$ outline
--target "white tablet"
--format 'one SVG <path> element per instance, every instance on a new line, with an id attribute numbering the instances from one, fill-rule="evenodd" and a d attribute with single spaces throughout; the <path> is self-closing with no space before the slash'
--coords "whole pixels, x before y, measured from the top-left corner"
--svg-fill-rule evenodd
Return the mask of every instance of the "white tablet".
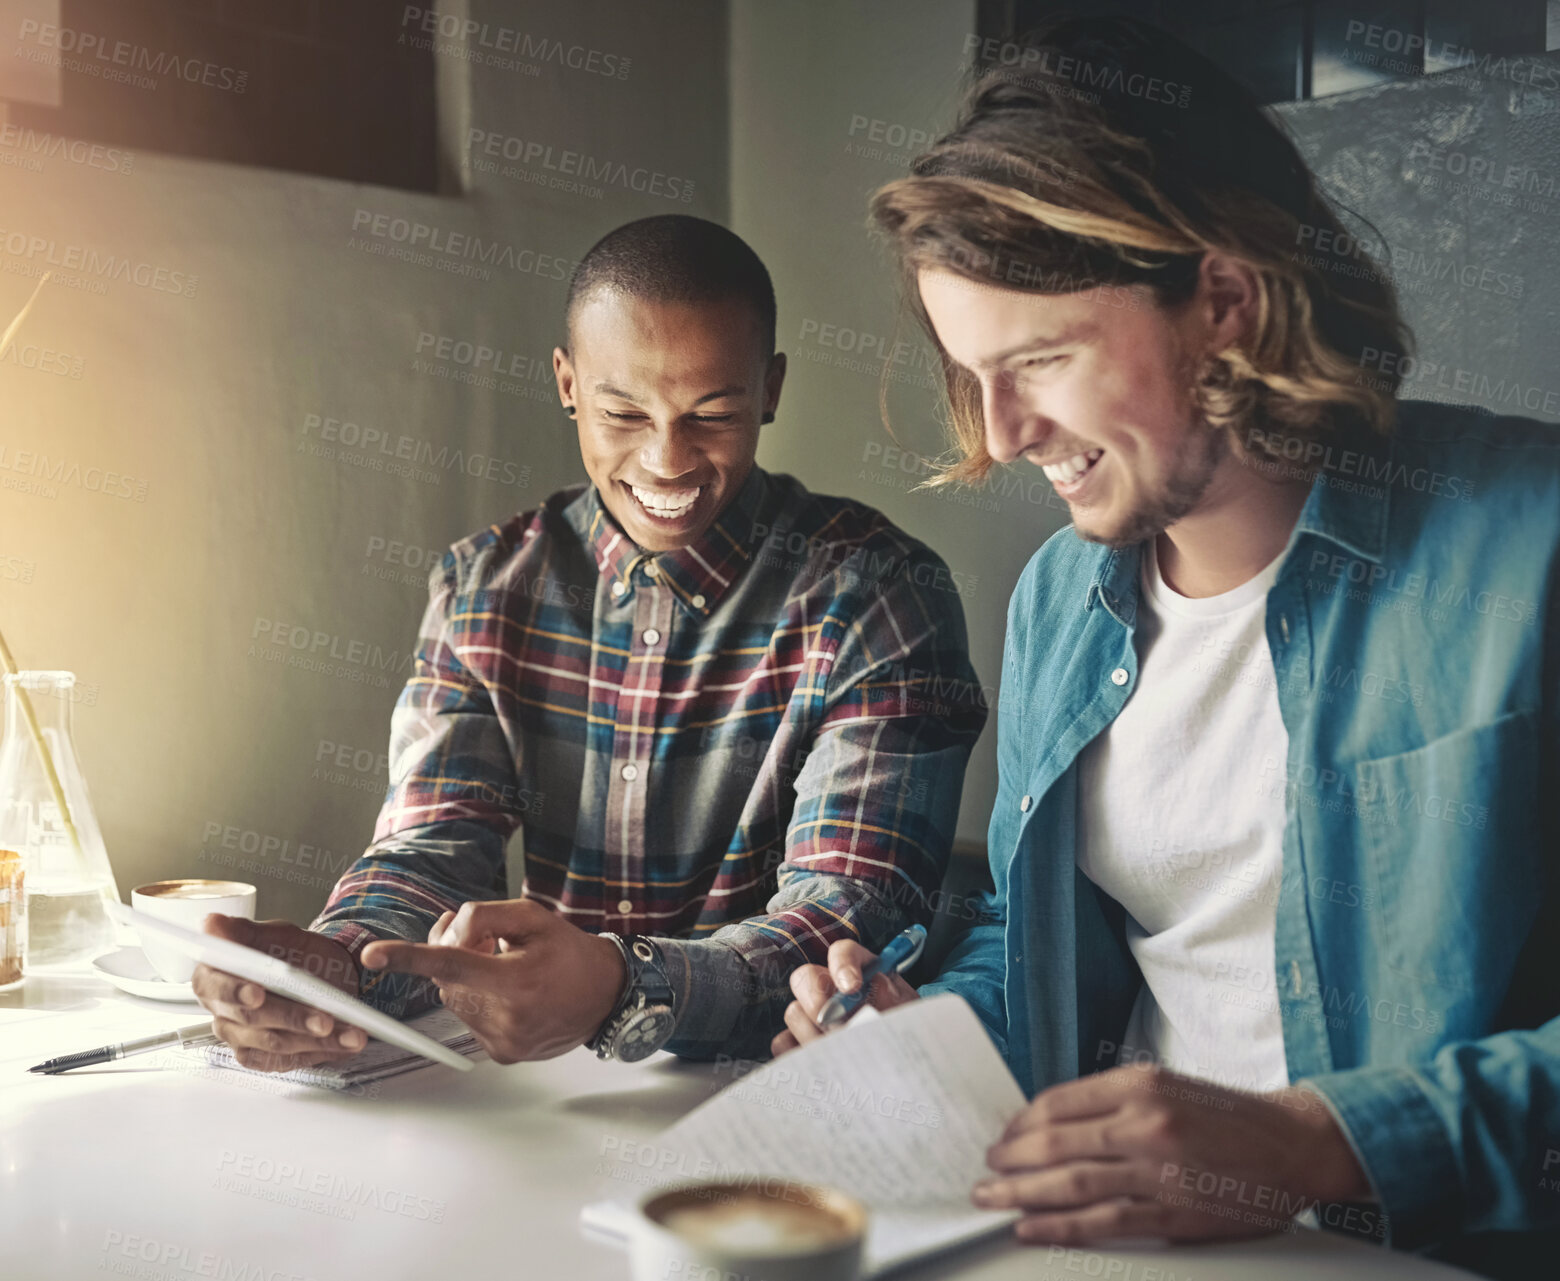
<path id="1" fill-rule="evenodd" d="M 270 991 L 321 1010 L 384 1041 L 463 1072 L 475 1067 L 473 1061 L 303 970 L 253 948 L 149 916 L 122 903 L 110 905 L 118 920 L 138 931 L 148 930 L 158 934 L 160 941 L 218 970 L 252 981 Z"/>

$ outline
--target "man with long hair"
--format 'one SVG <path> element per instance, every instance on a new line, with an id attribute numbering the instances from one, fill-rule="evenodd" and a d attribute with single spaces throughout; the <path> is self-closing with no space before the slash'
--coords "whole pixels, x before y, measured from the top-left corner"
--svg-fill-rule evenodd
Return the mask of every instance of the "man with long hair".
<path id="1" fill-rule="evenodd" d="M 1231 78 L 1161 31 L 1124 19 L 1069 19 L 1042 32 L 975 86 L 955 127 L 873 200 L 873 215 L 903 264 L 909 300 L 941 352 L 960 459 L 941 480 L 955 484 L 1021 458 L 1042 468 L 1073 517 L 1031 560 L 1010 602 L 999 710 L 999 788 L 988 839 L 995 890 L 930 987 L 968 999 L 1033 1100 L 993 1150 L 977 1204 L 1021 1210 L 1020 1238 L 1064 1243 L 1140 1236 L 1186 1240 L 1278 1230 L 1306 1221 L 1502 1272 L 1560 1221 L 1560 1009 L 1555 896 L 1560 434 L 1535 422 L 1395 398 L 1408 343 L 1389 280 L 1367 256 L 1308 253 L 1315 244 L 1355 244 L 1284 132 Z M 816 1036 L 822 999 L 859 984 L 865 949 L 836 942 L 827 967 L 799 969 L 777 1053 Z M 875 980 L 879 1006 L 914 996 L 899 980 Z"/>

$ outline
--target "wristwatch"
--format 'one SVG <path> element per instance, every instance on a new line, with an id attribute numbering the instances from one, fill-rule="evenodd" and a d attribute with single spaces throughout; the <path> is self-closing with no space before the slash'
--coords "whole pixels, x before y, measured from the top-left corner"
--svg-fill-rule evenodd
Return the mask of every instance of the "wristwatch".
<path id="1" fill-rule="evenodd" d="M 613 1009 L 596 1033 L 586 1044 L 601 1058 L 635 1063 L 658 1050 L 671 1038 L 675 1025 L 673 992 L 665 974 L 663 957 L 652 939 L 639 935 L 624 936 L 604 931 L 602 936 L 612 941 L 622 954 L 628 979 Z"/>

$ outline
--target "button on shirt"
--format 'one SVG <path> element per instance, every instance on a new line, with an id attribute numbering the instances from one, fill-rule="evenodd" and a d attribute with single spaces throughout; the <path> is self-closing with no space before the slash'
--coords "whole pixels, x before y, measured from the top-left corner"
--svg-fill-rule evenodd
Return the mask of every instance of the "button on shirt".
<path id="1" fill-rule="evenodd" d="M 356 951 L 377 936 L 423 940 L 436 917 L 466 900 L 512 896 L 503 880 L 507 840 L 523 825 L 525 878 L 517 893 L 546 904 L 583 929 L 660 935 L 678 1021 L 672 1051 L 762 1055 L 781 1024 L 794 966 L 822 960 L 834 939 L 857 938 L 875 949 L 915 919 L 927 919 L 951 847 L 965 763 L 986 717 L 953 578 L 933 552 L 860 503 L 808 493 L 796 480 L 756 469 L 696 544 L 650 556 L 620 532 L 591 487 L 571 490 L 454 545 L 433 573 L 414 668 L 392 715 L 390 787 L 370 847 L 340 880 L 314 927 Z M 365 977 L 365 997 L 404 1015 L 428 1000 L 427 989 Z"/>

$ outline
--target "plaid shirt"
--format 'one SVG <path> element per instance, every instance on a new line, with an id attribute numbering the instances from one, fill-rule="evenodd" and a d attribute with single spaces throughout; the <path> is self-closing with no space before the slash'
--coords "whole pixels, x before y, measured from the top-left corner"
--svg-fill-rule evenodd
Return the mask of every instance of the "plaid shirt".
<path id="1" fill-rule="evenodd" d="M 647 554 L 618 530 L 593 487 L 576 487 L 453 545 L 433 573 L 414 668 L 392 714 L 390 786 L 369 849 L 345 872 L 313 926 L 357 952 L 376 936 L 423 941 L 439 914 L 466 901 L 506 897 L 507 840 L 523 827 L 524 896 L 543 902 L 585 930 L 658 935 L 678 1021 L 669 1050 L 697 1058 L 721 1052 L 761 1057 L 782 1025 L 790 972 L 846 937 L 876 949 L 913 920 L 927 920 L 949 856 L 967 757 L 986 720 L 986 705 L 968 658 L 959 586 L 936 554 L 863 504 L 809 493 L 795 479 L 754 468 L 738 493 L 698 542 L 666 553 Z M 433 1000 L 427 981 L 364 973 L 364 998 L 402 1016 Z"/>

